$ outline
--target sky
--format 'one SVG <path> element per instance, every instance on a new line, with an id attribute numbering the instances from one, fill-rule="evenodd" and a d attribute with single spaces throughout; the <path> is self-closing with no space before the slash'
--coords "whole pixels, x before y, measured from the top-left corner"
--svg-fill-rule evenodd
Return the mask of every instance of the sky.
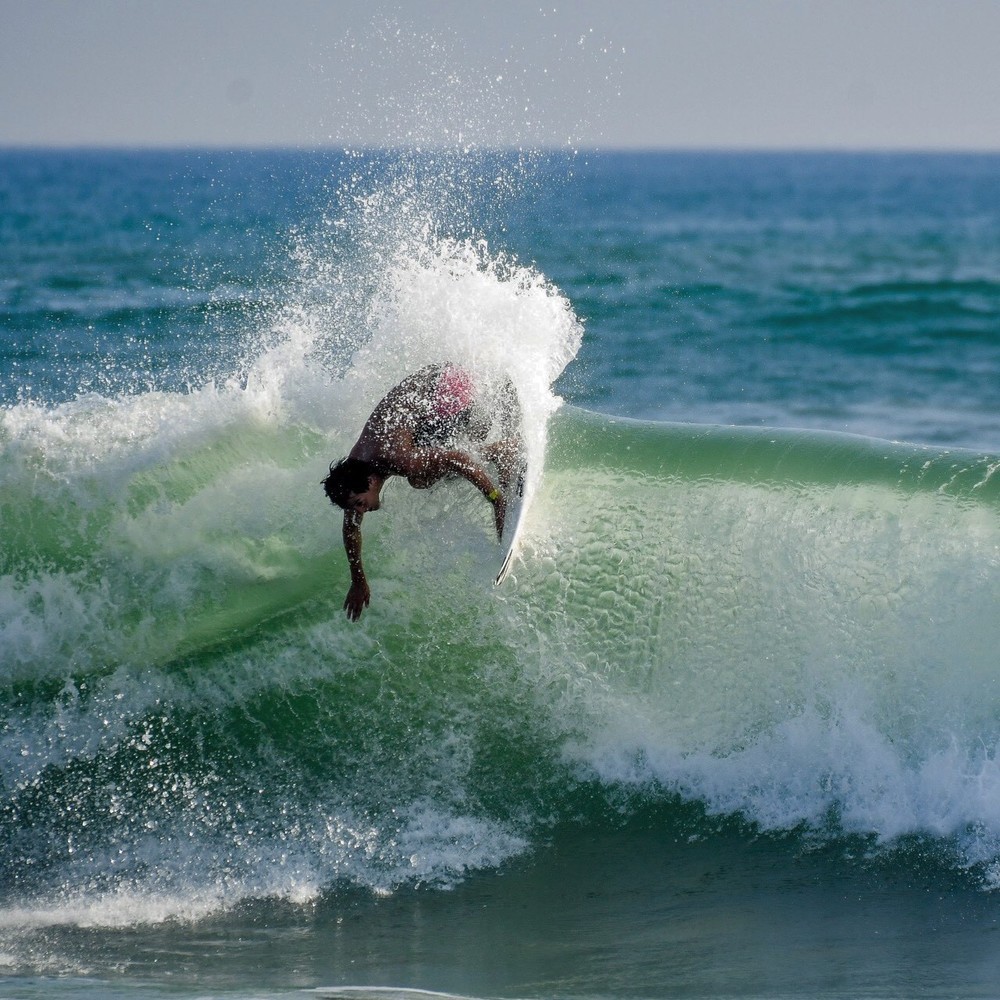
<path id="1" fill-rule="evenodd" d="M 89 0 L 0 0 L 0 145 L 220 147 L 422 145 L 550 146 L 571 148 L 1000 150 L 1000 0 L 546 0 Z"/>

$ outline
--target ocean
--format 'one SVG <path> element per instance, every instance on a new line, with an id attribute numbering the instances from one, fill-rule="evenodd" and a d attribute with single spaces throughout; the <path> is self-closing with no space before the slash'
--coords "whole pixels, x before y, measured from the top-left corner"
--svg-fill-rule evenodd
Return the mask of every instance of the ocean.
<path id="1" fill-rule="evenodd" d="M 338 997 L 342 1000 L 426 1000 L 429 993 L 469 998 L 1000 997 L 1000 155 L 553 152 L 407 149 L 331 151 L 0 150 L 0 996 L 27 1000 Z M 512 380 L 522 397 L 533 501 L 511 578 L 492 587 L 500 556 L 483 499 L 460 481 L 417 492 L 395 479 L 363 526 L 372 604 L 356 624 L 341 609 L 349 581 L 339 518 L 319 484 L 387 389 L 426 362 L 444 360 Z"/>

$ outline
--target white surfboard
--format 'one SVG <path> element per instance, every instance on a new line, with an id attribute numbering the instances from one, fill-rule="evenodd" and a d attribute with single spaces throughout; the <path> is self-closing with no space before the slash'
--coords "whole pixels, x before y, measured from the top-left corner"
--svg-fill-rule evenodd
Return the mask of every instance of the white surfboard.
<path id="1" fill-rule="evenodd" d="M 504 535 L 507 540 L 507 547 L 494 583 L 495 588 L 500 586 L 508 576 L 512 567 L 514 558 L 520 546 L 521 536 L 526 514 L 528 495 L 526 491 L 519 496 L 516 485 L 509 494 L 504 530 Z M 525 469 L 522 482 L 527 483 L 527 469 Z"/>
<path id="2" fill-rule="evenodd" d="M 525 413 L 520 398 L 511 382 L 507 381 L 500 393 L 498 411 L 505 414 L 503 421 L 507 429 L 507 434 L 515 435 L 519 441 L 517 461 L 520 469 L 511 475 L 511 480 L 505 490 L 506 512 L 503 535 L 500 541 L 504 546 L 504 552 L 498 572 L 494 580 L 494 586 L 499 587 L 509 575 L 520 546 L 525 517 L 530 502 L 534 484 L 529 472 L 525 447 L 526 436 Z"/>

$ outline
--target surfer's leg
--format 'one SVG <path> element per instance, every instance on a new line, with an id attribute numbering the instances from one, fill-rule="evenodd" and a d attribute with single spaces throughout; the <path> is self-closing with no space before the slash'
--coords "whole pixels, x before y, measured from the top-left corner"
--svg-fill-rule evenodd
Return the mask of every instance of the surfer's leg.
<path id="1" fill-rule="evenodd" d="M 497 466 L 500 489 L 507 493 L 511 483 L 516 481 L 518 485 L 518 494 L 522 493 L 523 485 L 520 481 L 523 471 L 523 465 L 522 442 L 519 436 L 511 436 L 484 446 L 482 452 L 485 458 Z"/>
<path id="2" fill-rule="evenodd" d="M 523 492 L 524 455 L 521 434 L 522 412 L 516 391 L 510 379 L 505 379 L 496 391 L 493 406 L 495 418 L 494 423 L 499 433 L 498 439 L 483 448 L 483 454 L 498 467 L 499 483 L 504 492 L 508 492 L 512 483 L 516 483 L 518 496 Z"/>

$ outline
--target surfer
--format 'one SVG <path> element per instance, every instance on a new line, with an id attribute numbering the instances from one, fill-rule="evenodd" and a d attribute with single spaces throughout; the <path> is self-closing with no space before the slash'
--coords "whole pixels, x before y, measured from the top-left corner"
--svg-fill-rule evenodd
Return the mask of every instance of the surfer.
<path id="1" fill-rule="evenodd" d="M 499 469 L 497 485 L 473 455 L 454 446 L 458 437 L 485 443 L 493 422 L 489 406 L 478 397 L 470 374 L 454 365 L 429 365 L 400 382 L 377 404 L 349 455 L 332 466 L 322 486 L 331 502 L 344 510 L 343 538 L 352 580 L 344 605 L 349 618 L 356 622 L 371 599 L 363 566 L 361 525 L 364 514 L 380 509 L 382 487 L 391 476 L 404 476 L 412 487 L 423 490 L 445 478 L 462 477 L 476 487 L 491 504 L 498 539 L 502 536 L 506 509 L 505 493 L 517 464 L 521 441 L 513 429 L 517 405 L 512 385 L 508 382 L 497 407 L 504 436 L 480 449 L 482 455 Z"/>

